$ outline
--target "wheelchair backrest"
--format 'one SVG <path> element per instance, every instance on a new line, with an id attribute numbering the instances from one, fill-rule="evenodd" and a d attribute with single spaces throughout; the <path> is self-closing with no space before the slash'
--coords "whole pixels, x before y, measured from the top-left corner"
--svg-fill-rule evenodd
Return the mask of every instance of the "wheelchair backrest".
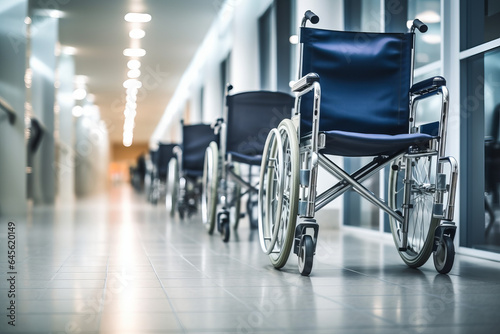
<path id="1" fill-rule="evenodd" d="M 319 130 L 336 130 L 365 133 L 392 134 L 409 133 L 409 91 L 410 87 L 412 47 L 413 33 L 371 33 L 334 31 L 301 27 L 301 43 L 303 43 L 302 64 L 302 75 L 313 72 L 319 74 L 321 89 L 320 120 Z M 311 131 L 312 115 L 312 94 L 305 94 L 300 103 L 301 121 L 301 133 L 305 134 Z"/>
<path id="2" fill-rule="evenodd" d="M 171 158 L 173 158 L 175 155 L 173 151 L 173 148 L 179 145 L 173 143 L 167 144 L 163 143 L 159 143 L 157 157 L 157 161 L 156 161 L 158 172 L 161 178 L 162 177 L 166 177 L 167 174 L 168 164 Z"/>
<path id="3" fill-rule="evenodd" d="M 290 95 L 282 92 L 260 91 L 252 91 L 226 96 L 226 103 L 228 108 L 226 133 L 227 137 L 226 142 L 227 152 L 235 152 L 246 155 L 255 156 L 262 154 L 267 136 L 270 130 L 278 126 L 281 121 L 286 118 L 290 118 L 294 104 L 294 98 Z"/>
<path id="4" fill-rule="evenodd" d="M 210 142 L 215 141 L 218 143 L 218 136 L 214 134 L 214 131 L 209 124 L 196 124 L 192 125 L 183 125 L 182 136 L 183 141 L 182 144 L 182 170 L 202 171 L 204 162 L 205 150 L 209 146 Z"/>

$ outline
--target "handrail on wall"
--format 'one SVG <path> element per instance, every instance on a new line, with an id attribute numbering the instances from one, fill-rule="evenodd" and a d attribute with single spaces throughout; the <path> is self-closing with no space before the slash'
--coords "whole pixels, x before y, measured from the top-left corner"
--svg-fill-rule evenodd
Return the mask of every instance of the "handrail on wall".
<path id="1" fill-rule="evenodd" d="M 10 106 L 10 104 L 2 98 L 0 96 L 0 110 L 2 110 L 6 112 L 9 119 L 10 124 L 14 124 L 16 120 L 16 113 L 14 109 Z"/>

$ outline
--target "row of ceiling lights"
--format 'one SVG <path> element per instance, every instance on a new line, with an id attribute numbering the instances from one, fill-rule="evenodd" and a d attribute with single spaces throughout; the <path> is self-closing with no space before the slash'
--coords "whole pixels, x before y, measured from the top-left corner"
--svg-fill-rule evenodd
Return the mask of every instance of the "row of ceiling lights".
<path id="1" fill-rule="evenodd" d="M 129 33 L 129 37 L 131 38 L 131 47 L 124 50 L 123 55 L 131 58 L 127 63 L 128 71 L 127 75 L 128 79 L 123 83 L 123 87 L 126 88 L 126 103 L 124 113 L 125 119 L 123 129 L 123 145 L 127 147 L 131 146 L 133 141 L 133 130 L 135 126 L 135 117 L 137 113 L 137 97 L 138 89 L 142 88 L 142 83 L 139 79 L 141 73 L 140 69 L 141 65 L 140 58 L 146 55 L 146 51 L 140 47 L 140 41 L 145 35 L 145 31 L 139 26 L 143 23 L 148 23 L 151 19 L 151 15 L 144 13 L 129 13 L 125 15 L 124 19 L 132 24 L 132 28 Z"/>

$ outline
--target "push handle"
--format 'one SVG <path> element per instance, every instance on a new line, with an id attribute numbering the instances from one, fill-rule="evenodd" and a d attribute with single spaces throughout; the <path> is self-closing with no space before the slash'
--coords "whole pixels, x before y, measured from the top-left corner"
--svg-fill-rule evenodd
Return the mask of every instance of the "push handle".
<path id="1" fill-rule="evenodd" d="M 311 10 L 307 10 L 304 15 L 306 17 L 304 18 L 308 20 L 313 24 L 317 24 L 319 21 L 319 16 L 318 16 L 313 12 Z"/>
<path id="2" fill-rule="evenodd" d="M 422 33 L 423 33 L 427 32 L 428 28 L 428 26 L 418 19 L 413 20 L 412 31 L 416 28 Z"/>

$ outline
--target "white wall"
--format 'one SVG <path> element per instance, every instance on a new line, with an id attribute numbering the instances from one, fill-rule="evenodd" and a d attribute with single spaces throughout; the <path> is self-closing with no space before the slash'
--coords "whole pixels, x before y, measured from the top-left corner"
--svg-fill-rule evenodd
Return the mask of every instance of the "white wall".
<path id="1" fill-rule="evenodd" d="M 75 164 L 74 160 L 75 156 L 74 151 L 74 122 L 72 112 L 75 102 L 72 96 L 74 89 L 75 66 L 73 56 L 65 54 L 60 54 L 58 61 L 57 77 L 60 84 L 57 93 L 57 100 L 59 108 L 58 113 L 58 133 L 56 143 L 58 160 L 56 163 L 56 167 L 58 183 L 58 189 L 57 198 L 61 204 L 65 204 L 72 203 L 74 199 L 74 168 Z"/>
<path id="2" fill-rule="evenodd" d="M 16 114 L 14 125 L 10 123 L 5 112 L 0 109 L 0 216 L 12 219 L 19 215 L 24 215 L 27 209 L 26 192 L 26 149 L 24 135 L 24 114 L 26 94 L 24 79 L 26 64 L 26 26 L 23 19 L 27 16 L 28 4 L 27 0 L 19 0 L 15 1 L 1 1 L 0 6 L 0 47 L 1 51 L 0 72 L 0 96 L 12 107 Z"/>

